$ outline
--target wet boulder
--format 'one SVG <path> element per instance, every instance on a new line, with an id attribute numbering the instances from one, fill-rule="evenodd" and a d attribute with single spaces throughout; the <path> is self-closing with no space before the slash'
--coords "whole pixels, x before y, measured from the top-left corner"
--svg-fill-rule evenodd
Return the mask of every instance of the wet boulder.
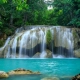
<path id="1" fill-rule="evenodd" d="M 41 53 L 40 54 L 40 58 L 52 58 L 53 56 L 52 57 L 52 52 L 49 50 L 47 49 Z"/>
<path id="2" fill-rule="evenodd" d="M 47 49 L 46 52 L 47 53 L 45 57 L 46 58 L 52 58 L 52 52 L 51 51 Z"/>
<path id="3" fill-rule="evenodd" d="M 78 49 L 74 51 L 74 55 L 75 57 L 80 58 L 80 49 Z"/>
<path id="4" fill-rule="evenodd" d="M 7 72 L 2 71 L 0 71 L 0 78 L 6 78 L 10 76 L 6 73 Z"/>
<path id="5" fill-rule="evenodd" d="M 80 80 L 80 74 L 77 75 L 73 77 L 72 76 L 72 80 Z"/>

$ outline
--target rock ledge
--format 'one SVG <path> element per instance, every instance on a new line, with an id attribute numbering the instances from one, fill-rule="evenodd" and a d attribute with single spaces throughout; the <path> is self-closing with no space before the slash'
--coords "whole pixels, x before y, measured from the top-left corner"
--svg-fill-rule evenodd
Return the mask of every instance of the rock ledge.
<path id="1" fill-rule="evenodd" d="M 7 73 L 10 75 L 16 75 L 29 74 L 41 74 L 39 71 L 35 72 L 33 72 L 33 71 L 20 68 L 20 69 L 13 70 Z"/>

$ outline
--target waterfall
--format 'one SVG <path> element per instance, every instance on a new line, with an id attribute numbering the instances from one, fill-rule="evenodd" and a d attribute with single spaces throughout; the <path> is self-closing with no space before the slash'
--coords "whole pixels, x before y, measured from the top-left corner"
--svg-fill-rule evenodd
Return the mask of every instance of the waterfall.
<path id="1" fill-rule="evenodd" d="M 11 36 L 9 40 L 7 40 L 5 45 L 4 46 L 5 50 L 4 48 L 4 53 L 2 54 L 6 54 L 6 58 L 31 58 L 33 57 L 36 58 L 34 57 L 39 58 L 46 58 L 51 57 L 49 58 L 53 57 L 52 58 L 69 57 L 73 57 L 73 53 L 74 43 L 72 31 L 71 29 L 62 27 L 60 26 L 39 26 L 35 27 L 31 29 L 31 27 L 27 29 L 25 27 L 24 31 L 21 27 L 19 32 L 19 28 L 16 32 L 15 35 Z M 51 40 L 50 44 L 47 44 L 46 39 L 46 35 L 48 30 L 50 30 L 51 34 L 51 36 L 52 40 Z"/>

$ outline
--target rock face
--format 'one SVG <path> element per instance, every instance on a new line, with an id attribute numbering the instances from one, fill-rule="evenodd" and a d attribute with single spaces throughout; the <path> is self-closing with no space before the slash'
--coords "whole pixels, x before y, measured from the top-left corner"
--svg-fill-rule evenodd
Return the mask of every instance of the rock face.
<path id="1" fill-rule="evenodd" d="M 61 80 L 59 78 L 55 77 L 48 77 L 41 79 L 42 80 Z"/>
<path id="2" fill-rule="evenodd" d="M 6 73 L 7 72 L 2 71 L 0 71 L 0 78 L 6 78 L 10 76 Z"/>
<path id="3" fill-rule="evenodd" d="M 74 51 L 74 55 L 75 57 L 80 58 L 80 49 L 78 49 Z"/>
<path id="4" fill-rule="evenodd" d="M 72 29 L 74 41 L 74 48 L 75 50 L 80 48 L 80 29 L 76 28 L 74 28 Z"/>
<path id="5" fill-rule="evenodd" d="M 74 56 L 78 58 L 80 58 L 80 29 L 76 28 L 71 29 L 73 30 L 73 34 L 74 42 Z"/>
<path id="6" fill-rule="evenodd" d="M 77 75 L 72 78 L 72 80 L 80 80 L 80 74 Z"/>
<path id="7" fill-rule="evenodd" d="M 13 70 L 7 73 L 10 75 L 17 75 L 30 74 L 42 74 L 39 72 L 34 72 L 30 70 L 20 69 L 15 69 L 17 70 Z"/>

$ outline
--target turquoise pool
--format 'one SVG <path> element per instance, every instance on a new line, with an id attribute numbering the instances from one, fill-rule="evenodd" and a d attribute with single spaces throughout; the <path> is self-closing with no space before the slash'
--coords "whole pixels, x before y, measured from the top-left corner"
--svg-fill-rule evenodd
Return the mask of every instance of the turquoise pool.
<path id="1" fill-rule="evenodd" d="M 45 77 L 51 77 L 56 76 L 61 78 L 62 77 L 67 77 L 64 79 L 62 78 L 61 80 L 70 80 L 66 78 L 69 78 L 71 75 L 71 77 L 79 73 L 80 73 L 80 59 L 0 59 L 0 70 L 8 72 L 8 71 L 13 70 L 18 68 L 22 68 L 27 69 L 34 71 L 39 71 L 43 74 L 41 75 L 36 75 L 38 76 L 34 75 L 28 75 L 18 76 L 20 75 L 16 76 L 12 76 L 6 79 L 0 79 L 1 80 L 40 80 Z"/>

